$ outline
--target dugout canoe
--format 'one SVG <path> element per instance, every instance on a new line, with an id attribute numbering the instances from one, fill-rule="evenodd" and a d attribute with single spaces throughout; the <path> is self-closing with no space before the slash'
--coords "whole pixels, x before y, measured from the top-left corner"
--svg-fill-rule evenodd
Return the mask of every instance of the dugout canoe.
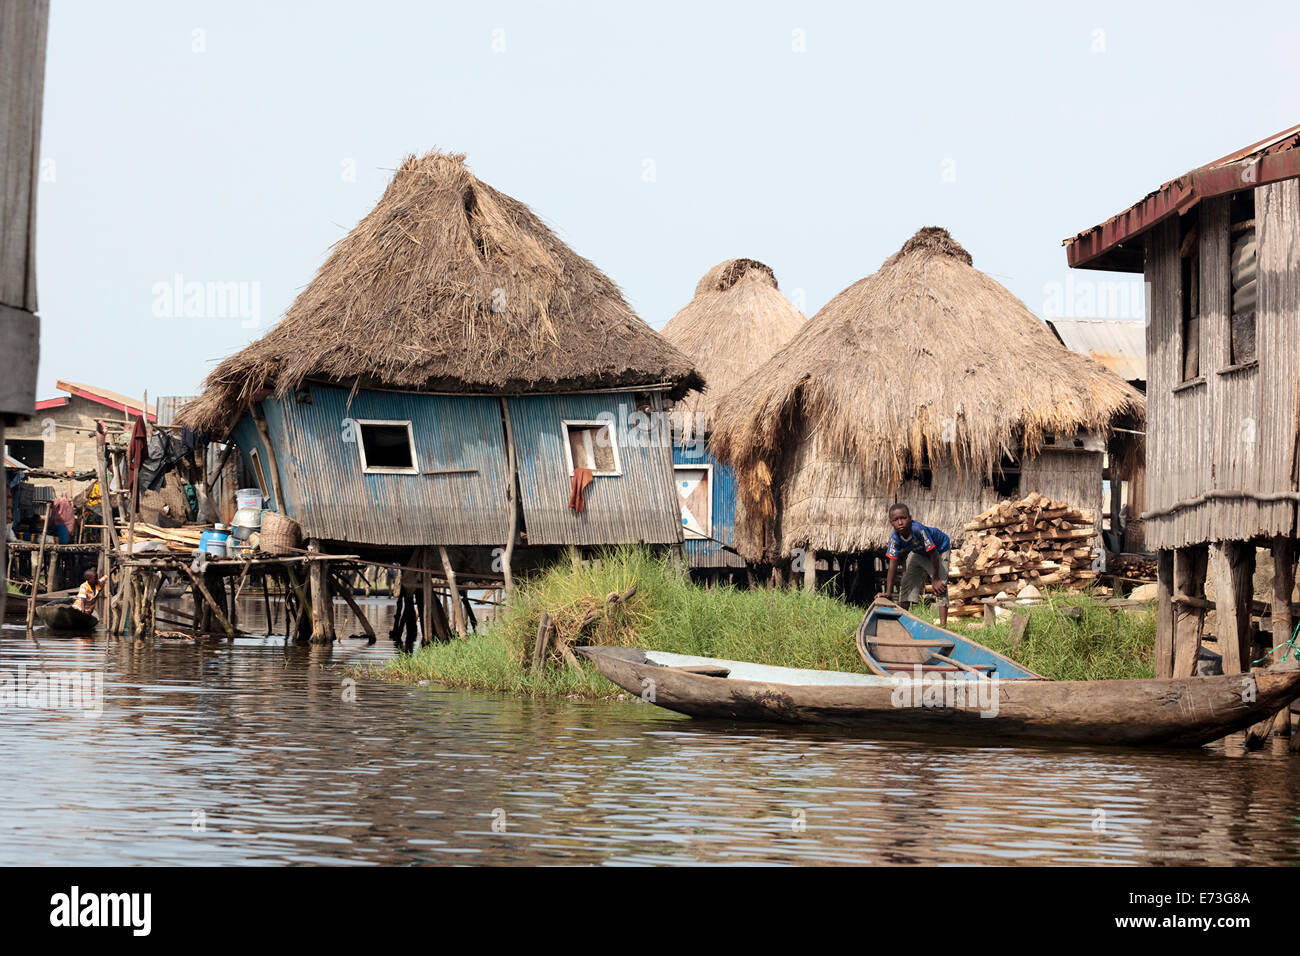
<path id="1" fill-rule="evenodd" d="M 1007 679 L 922 673 L 920 677 L 795 669 L 623 647 L 583 646 L 574 649 L 588 658 L 606 678 L 630 693 L 666 709 L 693 717 L 734 721 L 852 728 L 861 732 L 1092 745 L 1198 747 L 1250 726 L 1300 698 L 1300 666 L 1293 662 L 1245 674 L 1169 679 L 1058 682 L 1042 679 Z"/>
<path id="2" fill-rule="evenodd" d="M 92 633 L 98 625 L 98 619 L 75 608 L 70 604 L 48 604 L 36 607 L 36 614 L 50 630 L 78 633 Z"/>

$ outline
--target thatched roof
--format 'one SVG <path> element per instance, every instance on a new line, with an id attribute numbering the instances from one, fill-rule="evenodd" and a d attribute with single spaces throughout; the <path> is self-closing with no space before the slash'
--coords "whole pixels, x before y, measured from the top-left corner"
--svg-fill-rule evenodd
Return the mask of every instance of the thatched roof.
<path id="1" fill-rule="evenodd" d="M 553 392 L 669 383 L 675 397 L 703 384 L 687 358 L 641 320 L 606 275 L 559 240 L 526 206 L 477 179 L 466 166 L 463 155 L 434 152 L 404 160 L 377 206 L 333 249 L 315 277 L 268 335 L 220 363 L 206 380 L 204 394 L 177 417 L 185 424 L 217 429 L 233 424 L 259 389 L 272 388 L 281 396 L 309 379 L 356 385 L 416 390 L 491 393 Z"/>
<path id="2" fill-rule="evenodd" d="M 708 383 L 706 391 L 691 393 L 675 406 L 702 434 L 709 429 L 717 404 L 733 388 L 784 345 L 806 324 L 806 319 L 780 291 L 774 273 L 767 265 L 752 259 L 732 259 L 714 266 L 698 282 L 693 299 L 664 326 L 661 334 L 688 356 Z"/>
<path id="3" fill-rule="evenodd" d="M 820 448 L 842 450 L 843 467 L 855 469 L 867 484 L 887 492 L 898 487 L 906 469 L 953 464 L 959 473 L 991 477 L 1004 455 L 1037 454 L 1045 434 L 1072 434 L 1078 430 L 1107 434 L 1117 416 L 1143 416 L 1144 400 L 1134 388 L 1090 358 L 1070 351 L 1006 288 L 973 267 L 971 255 L 942 228 L 928 227 L 917 232 L 873 274 L 846 288 L 825 305 L 790 342 L 724 398 L 717 409 L 710 445 L 714 453 L 739 471 L 743 505 L 752 520 L 770 520 L 774 507 L 772 489 L 796 435 L 815 433 Z"/>

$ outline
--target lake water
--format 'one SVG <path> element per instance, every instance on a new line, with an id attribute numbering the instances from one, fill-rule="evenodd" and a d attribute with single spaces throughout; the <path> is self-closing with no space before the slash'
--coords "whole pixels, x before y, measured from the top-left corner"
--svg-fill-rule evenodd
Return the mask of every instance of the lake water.
<path id="1" fill-rule="evenodd" d="M 1194 752 L 958 745 L 944 740 L 872 740 L 847 734 L 695 722 L 644 704 L 522 700 L 428 686 L 344 682 L 347 664 L 390 657 L 392 645 L 346 641 L 329 648 L 298 647 L 275 637 L 178 643 L 54 637 L 38 629 L 36 647 L 18 627 L 0 631 L 0 673 L 40 681 L 64 670 L 102 675 L 102 713 L 10 707 L 0 709 L 0 864 L 407 864 L 411 863 L 750 864 L 1263 864 L 1300 862 L 1300 759 L 1275 746 L 1246 755 L 1233 740 Z M 260 602 L 241 602 L 240 625 L 261 628 Z M 375 604 L 374 621 L 385 633 L 392 611 Z"/>

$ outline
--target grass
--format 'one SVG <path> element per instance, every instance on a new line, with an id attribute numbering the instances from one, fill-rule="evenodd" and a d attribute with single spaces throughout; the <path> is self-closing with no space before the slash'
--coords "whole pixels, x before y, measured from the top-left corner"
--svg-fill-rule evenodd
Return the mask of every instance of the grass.
<path id="1" fill-rule="evenodd" d="M 704 588 L 679 577 L 668 562 L 641 548 L 627 547 L 605 553 L 596 561 L 578 566 L 563 562 L 518 589 L 513 605 L 483 631 L 446 644 L 435 644 L 362 671 L 364 676 L 407 683 L 424 681 L 535 697 L 618 698 L 622 693 L 584 661 L 581 674 L 566 666 L 554 649 L 541 672 L 533 672 L 530 663 L 542 610 L 551 614 L 559 641 L 636 646 L 665 651 L 791 667 L 866 672 L 852 639 L 863 612 L 829 596 L 797 590 L 741 590 L 726 586 Z M 1027 636 L 1017 649 L 1008 646 L 1009 620 L 987 629 L 956 618 L 950 627 L 1053 679 L 1115 679 L 1151 676 L 1155 612 L 1110 611 L 1087 595 L 1047 594 L 1048 604 L 1032 610 Z M 1084 608 L 1078 621 L 1063 617 L 1058 608 L 1067 604 Z M 604 610 L 608 595 L 625 593 L 635 585 L 633 596 Z M 925 620 L 936 620 L 933 608 L 915 609 Z M 581 625 L 593 610 L 599 612 L 584 634 Z"/>

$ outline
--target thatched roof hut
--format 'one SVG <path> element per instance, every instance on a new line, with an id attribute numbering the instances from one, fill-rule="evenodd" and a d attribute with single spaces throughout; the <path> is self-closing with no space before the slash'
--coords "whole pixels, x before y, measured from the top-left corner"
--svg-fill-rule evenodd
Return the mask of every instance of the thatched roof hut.
<path id="1" fill-rule="evenodd" d="M 377 206 L 334 248 L 318 272 L 271 333 L 220 363 L 207 378 L 203 394 L 177 417 L 183 424 L 220 431 L 233 424 L 262 389 L 282 397 L 309 379 L 348 385 L 422 391 L 506 394 L 548 393 L 670 383 L 674 398 L 703 384 L 687 358 L 637 317 L 609 277 L 562 242 L 523 204 L 474 177 L 461 155 L 435 151 L 404 160 Z"/>
<path id="2" fill-rule="evenodd" d="M 874 273 L 837 294 L 792 341 L 722 399 L 714 420 L 710 450 L 738 471 L 741 497 L 737 544 L 748 557 L 790 553 L 796 547 L 846 554 L 884 548 L 889 530 L 884 509 L 900 493 L 929 503 L 920 519 L 959 526 L 999 497 L 992 482 L 1009 458 L 1028 467 L 1050 436 L 1107 435 L 1118 416 L 1141 416 L 1143 396 L 1091 358 L 1070 351 L 1006 288 L 973 267 L 971 255 L 942 228 L 922 228 Z M 1100 461 L 1095 480 L 1100 498 Z"/>
<path id="3" fill-rule="evenodd" d="M 720 400 L 792 338 L 807 320 L 780 291 L 772 268 L 756 260 L 743 258 L 724 261 L 710 269 L 698 282 L 693 298 L 664 327 L 661 334 L 690 358 L 709 385 L 704 392 L 692 392 L 674 407 L 695 433 L 707 433 Z"/>

